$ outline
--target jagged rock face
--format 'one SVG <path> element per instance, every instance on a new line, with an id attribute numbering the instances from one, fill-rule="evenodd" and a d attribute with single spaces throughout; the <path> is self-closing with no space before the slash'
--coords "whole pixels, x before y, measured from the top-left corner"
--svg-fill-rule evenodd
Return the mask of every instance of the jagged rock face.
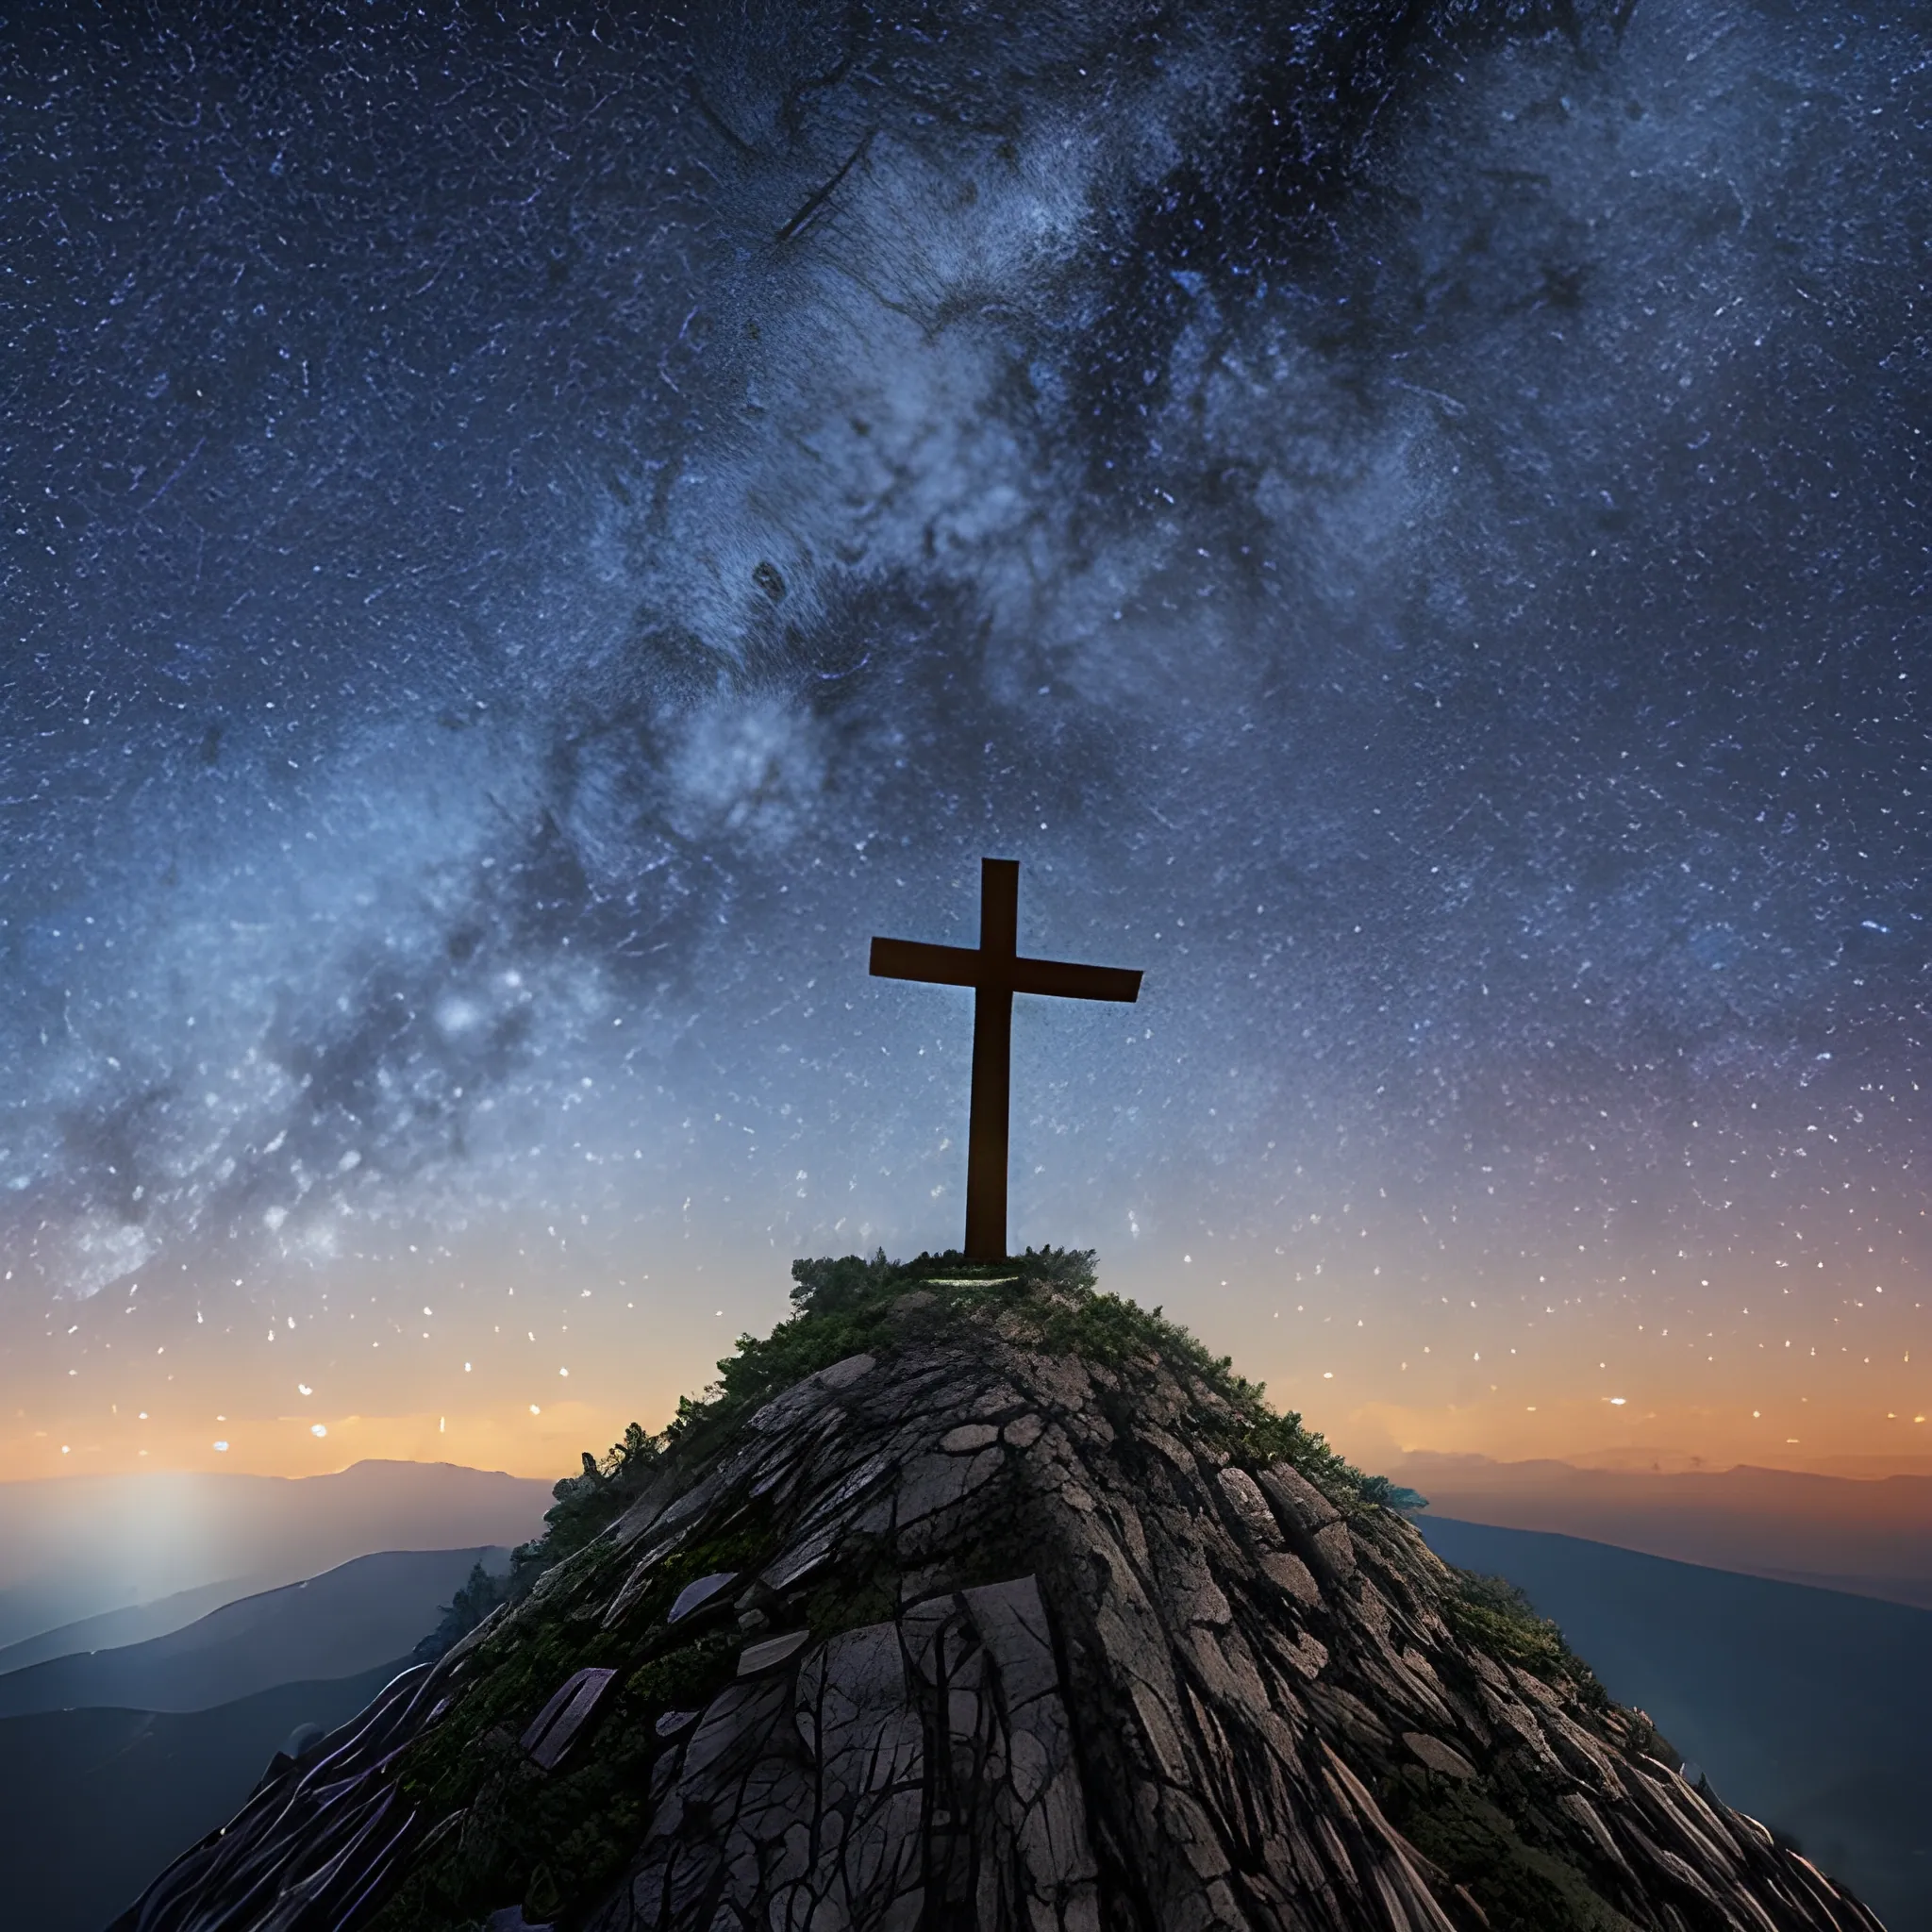
<path id="1" fill-rule="evenodd" d="M 1642 1721 L 1607 1704 L 1586 1676 L 1524 1669 L 1466 1608 L 1456 1579 L 1401 1518 L 1349 1494 L 1332 1499 L 1288 1462 L 1244 1467 L 1223 1447 L 1215 1391 L 1153 1356 L 1112 1365 L 1033 1351 L 974 1321 L 930 1322 L 932 1296 L 913 1294 L 893 1345 L 839 1362 L 789 1390 L 692 1464 L 676 1457 L 623 1520 L 441 1661 L 400 1678 L 364 1718 L 267 1782 L 227 1832 L 184 1858 L 121 1924 L 141 1932 L 556 1924 L 591 1932 L 1192 1931 L 1196 1928 L 1382 1928 L 1382 1932 L 1875 1928 L 1877 1921 L 1761 1827 L 1690 1787 Z"/>

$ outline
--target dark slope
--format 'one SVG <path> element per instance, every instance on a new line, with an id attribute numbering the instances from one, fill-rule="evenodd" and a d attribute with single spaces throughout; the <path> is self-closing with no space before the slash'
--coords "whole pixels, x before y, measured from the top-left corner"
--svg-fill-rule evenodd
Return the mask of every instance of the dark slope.
<path id="1" fill-rule="evenodd" d="M 410 1675 L 156 1884 L 117 1932 L 294 1932 L 367 1924 L 389 1932 L 456 1932 L 510 1907 L 575 1932 L 780 1926 L 1186 1932 L 1192 1928 L 1381 1928 L 1381 1932 L 1872 1932 L 1873 1917 L 1757 1824 L 1698 1794 L 1648 1724 L 1615 1707 L 1557 1635 L 1507 1593 L 1447 1569 L 1364 1480 L 1173 1326 L 1091 1290 L 1082 1257 L 1043 1255 L 978 1276 L 956 1262 L 800 1264 L 802 1315 L 733 1358 L 709 1407 L 688 1407 L 659 1451 L 625 1461 L 622 1512 L 445 1656 Z"/>
<path id="2" fill-rule="evenodd" d="M 478 1560 L 500 1568 L 508 1556 L 501 1547 L 459 1550 L 386 1552 L 358 1558 L 307 1581 L 229 1602 L 183 1628 L 141 1643 L 58 1657 L 0 1676 L 0 1716 L 82 1707 L 119 1707 L 153 1712 L 198 1711 L 284 1684 L 345 1677 L 410 1653 Z"/>
<path id="3" fill-rule="evenodd" d="M 1461 1567 L 1506 1575 L 1588 1656 L 1610 1694 L 1645 1709 L 1724 1797 L 1785 1831 L 1899 1927 L 1932 1926 L 1932 1612 L 1662 1559 L 1578 1539 L 1424 1517 L 1417 1526 L 1439 1555 Z"/>
<path id="4" fill-rule="evenodd" d="M 216 1827 L 242 1803 L 295 1727 L 306 1723 L 335 1726 L 358 1711 L 399 1666 L 388 1665 L 337 1681 L 287 1684 L 215 1708 L 178 1716 L 108 1708 L 41 1713 L 0 1720 L 0 1925 L 30 1932 L 95 1932 L 136 1895 L 158 1867 Z"/>

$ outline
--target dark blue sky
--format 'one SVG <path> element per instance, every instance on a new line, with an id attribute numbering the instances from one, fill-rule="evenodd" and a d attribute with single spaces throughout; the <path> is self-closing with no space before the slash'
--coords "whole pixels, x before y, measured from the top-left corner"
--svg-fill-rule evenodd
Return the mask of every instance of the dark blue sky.
<path id="1" fill-rule="evenodd" d="M 1334 1421 L 1501 1445 L 1535 1408 L 1571 1447 L 1624 1432 L 1606 1377 L 1661 1439 L 1812 1444 L 1917 1454 L 1909 1351 L 1924 1265 L 1927 801 L 1928 41 L 1923 28 L 1837 7 L 708 8 L 702 22 L 539 8 L 514 25 L 475 8 L 10 8 L 5 16 L 0 846 L 0 1220 L 19 1443 L 105 1374 L 110 1332 L 235 1329 L 374 1290 L 378 1307 L 514 1252 L 561 1293 L 656 1268 L 657 1316 L 687 1336 L 692 1253 L 742 1288 L 725 1323 L 769 1319 L 791 1252 L 957 1240 L 968 1030 L 963 1001 L 863 977 L 869 934 L 965 939 L 980 855 L 1020 857 L 1026 944 L 1147 971 L 1141 1007 L 1021 1014 L 1014 1238 L 1098 1244 L 1110 1277 L 1169 1303 Z"/>

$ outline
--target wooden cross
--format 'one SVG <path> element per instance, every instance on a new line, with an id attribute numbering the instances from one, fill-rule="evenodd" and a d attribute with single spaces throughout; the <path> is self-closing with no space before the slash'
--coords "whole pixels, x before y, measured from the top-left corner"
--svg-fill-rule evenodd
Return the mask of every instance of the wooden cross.
<path id="1" fill-rule="evenodd" d="M 980 944 L 974 949 L 874 937 L 869 966 L 872 975 L 974 988 L 975 993 L 964 1254 L 971 1260 L 1000 1262 L 1006 1260 L 1012 997 L 1015 992 L 1132 1003 L 1138 1000 L 1141 972 L 1023 958 L 1017 955 L 1018 860 L 983 860 Z"/>

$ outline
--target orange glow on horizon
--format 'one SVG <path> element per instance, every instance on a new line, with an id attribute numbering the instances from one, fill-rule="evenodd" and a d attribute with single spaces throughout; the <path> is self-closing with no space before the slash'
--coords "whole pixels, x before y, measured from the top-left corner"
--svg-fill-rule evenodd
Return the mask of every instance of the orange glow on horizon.
<path id="1" fill-rule="evenodd" d="M 44 1328 L 0 1340 L 13 1374 L 0 1413 L 0 1481 L 149 1470 L 318 1475 L 367 1459 L 447 1462 L 556 1481 L 618 1440 L 630 1423 L 661 1429 L 684 1394 L 703 1391 L 740 1333 L 766 1334 L 787 1312 L 788 1257 L 714 1250 L 644 1274 L 589 1260 L 540 1261 L 499 1234 L 396 1274 L 338 1272 L 325 1296 L 255 1289 L 148 1305 L 145 1297 L 65 1304 Z M 1777 1279 L 1724 1291 L 1736 1310 L 1688 1322 L 1620 1298 L 1615 1279 L 1553 1279 L 1527 1291 L 1364 1269 L 1303 1280 L 1291 1261 L 1196 1267 L 1193 1257 L 1128 1247 L 1101 1267 L 1101 1287 L 1167 1311 L 1366 1470 L 1432 1452 L 1511 1460 L 1639 1457 L 1662 1467 L 1754 1465 L 1824 1472 L 1850 1457 L 1868 1470 L 1925 1468 L 1932 1449 L 1932 1375 L 1910 1357 L 1917 1304 L 1856 1289 L 1827 1291 L 1801 1309 Z"/>
<path id="2" fill-rule="evenodd" d="M 599 1453 L 621 1437 L 631 1417 L 587 1402 L 566 1402 L 542 1407 L 539 1415 L 508 1404 L 465 1414 L 415 1412 L 342 1416 L 320 1425 L 303 1415 L 229 1416 L 205 1429 L 140 1427 L 61 1436 L 54 1431 L 0 1434 L 0 1482 L 84 1474 L 125 1474 L 147 1471 L 221 1473 L 292 1477 L 329 1474 L 364 1460 L 442 1462 L 548 1480 L 576 1473 L 581 1450 Z"/>

